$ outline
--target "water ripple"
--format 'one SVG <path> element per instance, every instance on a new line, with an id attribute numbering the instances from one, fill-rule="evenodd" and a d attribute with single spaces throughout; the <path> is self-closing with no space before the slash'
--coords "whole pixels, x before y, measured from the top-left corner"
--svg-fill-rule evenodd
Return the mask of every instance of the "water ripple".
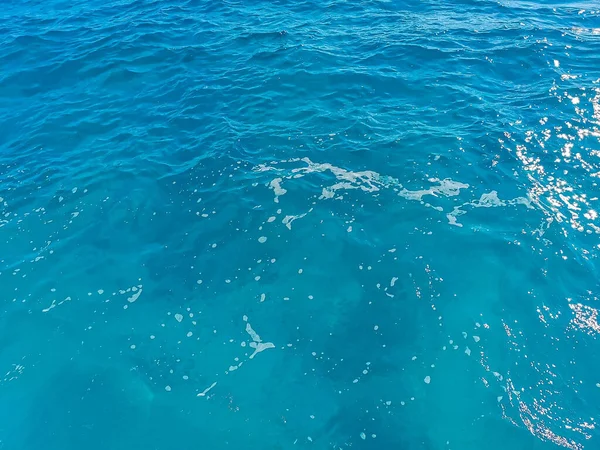
<path id="1" fill-rule="evenodd" d="M 207 448 L 247 447 L 462 449 L 491 447 L 597 449 L 598 351 L 600 117 L 600 10 L 595 2 L 458 1 L 290 2 L 99 0 L 67 1 L 7 3 L 0 21 L 0 233 L 1 326 L 0 392 L 10 414 L 0 411 L 0 448 L 188 448 L 200 438 Z"/>

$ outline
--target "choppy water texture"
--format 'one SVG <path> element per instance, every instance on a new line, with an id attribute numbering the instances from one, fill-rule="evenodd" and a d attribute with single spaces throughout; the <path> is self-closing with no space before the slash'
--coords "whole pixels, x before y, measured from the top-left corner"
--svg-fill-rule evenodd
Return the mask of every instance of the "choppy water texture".
<path id="1" fill-rule="evenodd" d="M 46 1 L 5 3 L 0 20 L 0 449 L 402 449 L 600 449 L 599 269 L 600 237 L 600 8 L 596 2 L 560 4 L 489 0 L 232 2 L 228 1 Z"/>

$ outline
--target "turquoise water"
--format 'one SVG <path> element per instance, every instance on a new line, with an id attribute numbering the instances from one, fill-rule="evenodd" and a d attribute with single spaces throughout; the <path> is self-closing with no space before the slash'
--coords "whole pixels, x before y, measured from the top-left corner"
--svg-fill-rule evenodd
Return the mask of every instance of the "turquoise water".
<path id="1" fill-rule="evenodd" d="M 599 269 L 600 239 L 600 9 L 596 2 L 564 3 L 478 0 L 442 1 L 296 2 L 49 0 L 5 3 L 0 19 L 0 449 L 365 449 L 600 449 Z"/>

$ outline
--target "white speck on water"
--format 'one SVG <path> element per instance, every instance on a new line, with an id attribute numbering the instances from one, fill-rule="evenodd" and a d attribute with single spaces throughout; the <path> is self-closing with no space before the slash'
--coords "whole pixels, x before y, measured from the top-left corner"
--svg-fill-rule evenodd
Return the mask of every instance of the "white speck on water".
<path id="1" fill-rule="evenodd" d="M 276 220 L 276 217 L 274 216 L 272 216 L 268 218 L 267 221 L 268 222 L 270 223 Z"/>
<path id="2" fill-rule="evenodd" d="M 352 232 L 353 229 L 352 226 L 350 226 L 347 228 L 347 232 L 349 233 Z"/>
<path id="3" fill-rule="evenodd" d="M 104 290 L 101 289 L 96 292 L 100 295 L 102 295 L 104 292 Z"/>
<path id="4" fill-rule="evenodd" d="M 358 383 L 359 380 L 358 379 L 354 379 L 353 382 L 354 384 Z"/>
<path id="5" fill-rule="evenodd" d="M 480 337 L 478 336 L 473 336 L 473 339 L 476 343 L 480 341 Z"/>
<path id="6" fill-rule="evenodd" d="M 302 274 L 303 273 L 303 269 L 299 269 L 298 272 L 300 274 Z"/>
<path id="7" fill-rule="evenodd" d="M 183 315 L 178 313 L 174 315 L 175 319 L 179 322 L 182 322 L 183 318 Z"/>
<path id="8" fill-rule="evenodd" d="M 555 68 L 559 68 L 560 66 L 560 65 L 559 61 L 555 59 L 553 62 L 554 62 L 554 66 Z"/>
<path id="9" fill-rule="evenodd" d="M 463 339 L 464 337 L 466 340 L 467 337 L 467 333 L 466 332 L 462 332 Z"/>
<path id="10" fill-rule="evenodd" d="M 315 416 L 313 415 L 308 416 L 312 419 L 315 419 Z"/>
<path id="11" fill-rule="evenodd" d="M 393 403 L 392 402 L 388 400 L 387 402 L 386 400 L 386 405 L 389 406 Z"/>
<path id="12" fill-rule="evenodd" d="M 258 242 L 261 243 L 261 244 L 266 242 L 267 241 L 267 237 L 266 236 L 262 236 L 258 238 Z"/>
<path id="13" fill-rule="evenodd" d="M 308 298 L 309 299 L 311 300 L 314 299 L 313 295 L 309 295 Z"/>
<path id="14" fill-rule="evenodd" d="M 199 285 L 203 283 L 203 280 L 199 279 L 198 281 L 197 279 L 197 284 Z"/>
<path id="15" fill-rule="evenodd" d="M 260 302 L 264 302 L 266 298 L 266 296 L 263 292 L 260 297 Z"/>
<path id="16" fill-rule="evenodd" d="M 414 356 L 410 359 L 413 361 L 415 361 L 417 358 L 417 356 Z"/>
<path id="17" fill-rule="evenodd" d="M 394 287 L 395 284 L 398 279 L 398 277 L 394 277 L 391 279 L 390 286 L 393 287 Z"/>
<path id="18" fill-rule="evenodd" d="M 170 386 L 168 385 L 166 386 L 165 387 L 165 391 L 170 392 L 172 390 Z"/>
<path id="19" fill-rule="evenodd" d="M 129 347 L 133 350 L 137 347 L 135 346 L 137 345 L 133 344 Z"/>
<path id="20" fill-rule="evenodd" d="M 215 244 L 214 242 L 211 246 L 212 248 L 216 248 L 217 246 L 216 242 Z"/>
<path id="21" fill-rule="evenodd" d="M 426 376 L 424 379 L 424 382 L 427 384 L 429 384 L 431 380 L 430 376 Z"/>
<path id="22" fill-rule="evenodd" d="M 150 339 L 153 340 L 155 339 L 155 336 L 154 335 L 150 335 Z"/>
<path id="23" fill-rule="evenodd" d="M 468 346 L 467 348 L 466 346 L 465 353 L 466 354 L 469 356 L 471 355 L 471 351 Z"/>
<path id="24" fill-rule="evenodd" d="M 191 337 L 193 335 L 193 331 L 192 333 L 191 331 L 186 334 L 187 337 Z"/>
<path id="25" fill-rule="evenodd" d="M 501 402 L 501 401 L 503 398 L 503 396 L 498 396 L 497 398 L 497 402 Z"/>
<path id="26" fill-rule="evenodd" d="M 374 326 L 374 331 L 377 331 L 379 328 L 379 326 L 377 325 Z"/>
<path id="27" fill-rule="evenodd" d="M 361 439 L 365 440 L 366 438 L 366 434 L 363 432 L 361 432 L 360 435 Z"/>

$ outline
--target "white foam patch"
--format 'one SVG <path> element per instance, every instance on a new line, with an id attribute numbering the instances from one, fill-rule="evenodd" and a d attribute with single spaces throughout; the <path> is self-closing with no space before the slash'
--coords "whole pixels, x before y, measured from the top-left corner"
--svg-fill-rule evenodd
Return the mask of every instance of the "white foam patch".
<path id="1" fill-rule="evenodd" d="M 42 312 L 46 313 L 55 308 L 56 307 L 57 307 L 68 301 L 71 301 L 71 297 L 66 297 L 65 299 L 59 302 L 56 302 L 56 300 L 53 300 L 51 304 L 51 305 L 46 308 L 42 309 Z"/>
<path id="2" fill-rule="evenodd" d="M 261 342 L 260 336 L 254 331 L 250 323 L 247 323 L 246 326 L 246 331 L 250 336 L 254 342 Z"/>
<path id="3" fill-rule="evenodd" d="M 256 332 L 248 321 L 248 317 L 244 314 L 243 319 L 246 323 L 246 331 L 251 338 L 253 342 L 248 345 L 255 350 L 249 357 L 249 359 L 253 359 L 259 353 L 263 351 L 271 348 L 275 348 L 275 345 L 271 342 L 263 342 L 259 335 Z"/>
<path id="4" fill-rule="evenodd" d="M 470 188 L 468 184 L 447 178 L 443 179 L 431 178 L 427 180 L 433 186 L 417 190 L 410 190 L 404 187 L 397 179 L 368 170 L 356 172 L 337 167 L 327 163 L 316 163 L 307 158 L 293 158 L 288 160 L 284 160 L 271 166 L 263 164 L 255 166 L 254 170 L 260 172 L 273 171 L 280 175 L 269 183 L 269 188 L 275 192 L 275 202 L 279 203 L 279 197 L 287 192 L 281 185 L 284 180 L 300 178 L 309 174 L 328 172 L 335 176 L 336 182 L 330 186 L 323 186 L 319 200 L 337 199 L 342 198 L 339 191 L 350 190 L 359 190 L 372 193 L 385 189 L 392 189 L 397 192 L 399 196 L 412 201 L 417 201 L 430 208 L 440 211 L 444 211 L 443 207 L 435 206 L 425 202 L 425 197 L 455 197 L 461 195 L 461 191 Z M 526 198 L 521 197 L 510 200 L 501 200 L 495 191 L 481 195 L 480 200 L 463 203 L 459 206 L 455 206 L 452 211 L 446 214 L 449 225 L 462 226 L 458 221 L 459 216 L 466 213 L 465 207 L 494 207 L 520 204 L 531 208 L 531 202 Z M 281 168 L 276 164 L 291 163 L 298 163 L 303 162 L 305 166 L 288 169 Z"/>
<path id="5" fill-rule="evenodd" d="M 282 222 L 290 231 L 292 228 L 292 222 L 301 218 L 305 217 L 308 213 L 302 213 L 304 214 L 296 215 L 287 215 L 283 218 Z"/>
<path id="6" fill-rule="evenodd" d="M 140 288 L 131 296 L 127 298 L 128 303 L 132 303 L 136 301 L 140 297 L 142 293 L 142 289 Z"/>
<path id="7" fill-rule="evenodd" d="M 448 213 L 447 217 L 449 224 L 461 227 L 463 225 L 458 222 L 458 217 L 464 214 L 466 214 L 465 207 L 481 208 L 502 207 L 518 205 L 522 205 L 531 210 L 533 207 L 530 200 L 524 197 L 519 197 L 508 200 L 504 200 L 500 199 L 496 191 L 490 191 L 492 192 L 482 194 L 478 201 L 467 202 L 455 207 L 452 212 Z"/>
<path id="8" fill-rule="evenodd" d="M 261 343 L 263 342 L 251 342 L 250 345 L 251 348 L 254 348 L 254 352 L 251 354 L 249 358 L 252 359 L 259 353 L 263 351 L 271 348 L 275 348 L 275 346 L 273 343 L 269 342 Z"/>
<path id="9" fill-rule="evenodd" d="M 430 376 L 426 376 L 424 379 L 424 381 L 426 384 L 430 384 L 431 380 Z"/>
<path id="10" fill-rule="evenodd" d="M 275 203 L 279 203 L 279 197 L 285 195 L 288 191 L 281 186 L 282 178 L 276 178 L 270 182 L 269 184 L 270 190 L 271 188 L 274 192 L 274 196 L 275 194 L 274 201 Z"/>
<path id="11" fill-rule="evenodd" d="M 433 186 L 428 189 L 419 190 L 413 191 L 402 188 L 398 195 L 410 200 L 423 201 L 423 196 L 432 196 L 436 197 L 442 195 L 448 197 L 460 195 L 460 190 L 471 187 L 467 184 L 452 180 L 447 178 L 442 180 L 434 178 L 428 180 L 433 183 L 437 183 L 437 186 Z"/>
<path id="12" fill-rule="evenodd" d="M 174 315 L 174 317 L 177 321 L 181 323 L 183 319 L 183 315 L 178 313 Z"/>
<path id="13" fill-rule="evenodd" d="M 261 243 L 261 244 L 266 242 L 267 241 L 267 237 L 266 236 L 262 236 L 258 238 L 258 242 Z"/>
<path id="14" fill-rule="evenodd" d="M 199 397 L 203 397 L 206 396 L 207 393 L 217 385 L 217 382 L 214 382 L 202 392 L 196 395 Z"/>

